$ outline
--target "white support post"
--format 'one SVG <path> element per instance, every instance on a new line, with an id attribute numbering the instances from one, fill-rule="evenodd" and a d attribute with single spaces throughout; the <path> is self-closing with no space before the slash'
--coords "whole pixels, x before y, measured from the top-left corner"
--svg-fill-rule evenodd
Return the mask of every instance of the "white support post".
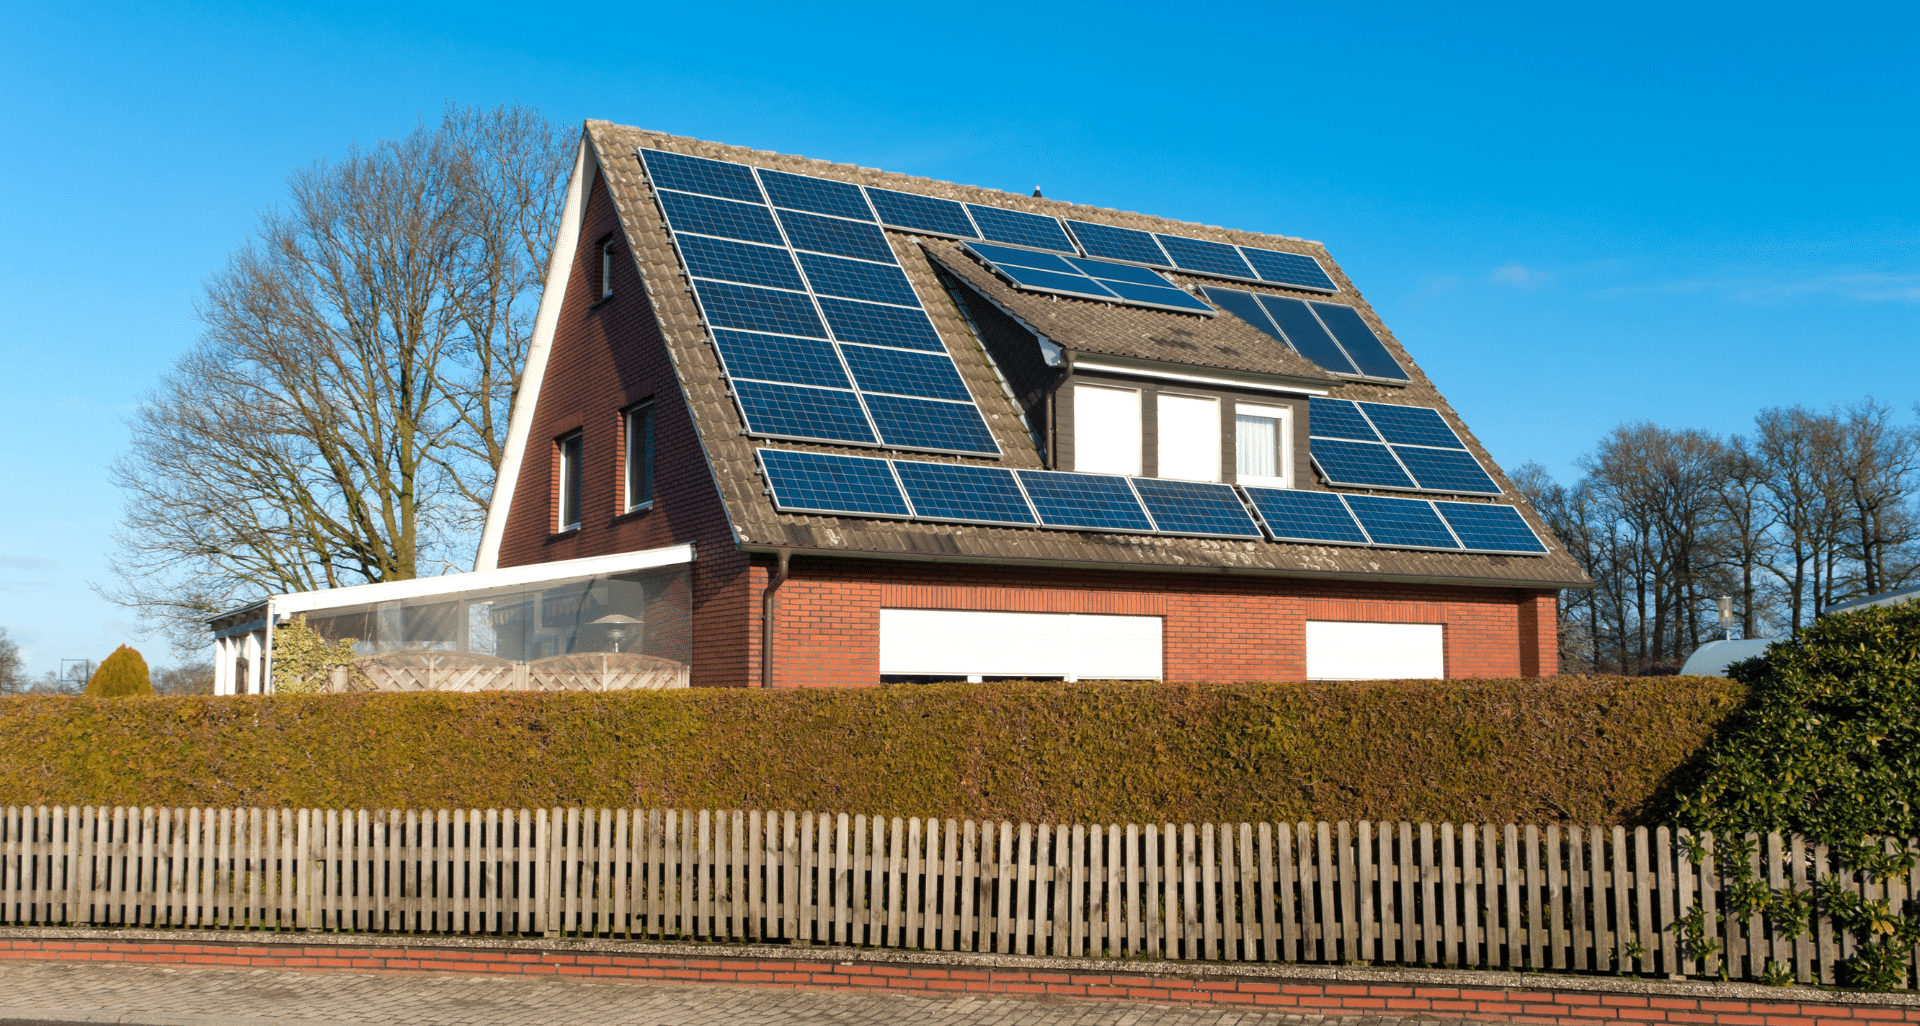
<path id="1" fill-rule="evenodd" d="M 230 695 L 233 690 L 233 657 L 229 640 L 223 637 L 215 637 L 214 642 L 214 695 Z"/>
<path id="2" fill-rule="evenodd" d="M 262 674 L 264 629 L 246 634 L 244 651 L 248 662 L 246 694 L 262 694 Z"/>

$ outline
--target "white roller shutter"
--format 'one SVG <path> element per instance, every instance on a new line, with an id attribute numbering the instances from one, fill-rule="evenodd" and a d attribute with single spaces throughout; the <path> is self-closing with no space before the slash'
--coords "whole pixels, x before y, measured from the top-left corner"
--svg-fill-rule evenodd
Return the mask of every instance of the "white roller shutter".
<path id="1" fill-rule="evenodd" d="M 1158 398 L 1158 477 L 1217 483 L 1221 470 L 1221 423 L 1219 405 L 1216 399 L 1162 394 Z"/>
<path id="2" fill-rule="evenodd" d="M 1307 678 L 1322 680 L 1359 680 L 1443 678 L 1445 674 L 1443 625 L 1419 624 L 1309 621 L 1305 623 Z"/>
<path id="3" fill-rule="evenodd" d="M 880 671 L 883 675 L 994 676 L 1063 677 L 1069 679 L 1159 679 L 1161 675 L 1161 618 L 1149 616 L 886 609 L 880 610 Z"/>
<path id="4" fill-rule="evenodd" d="M 1141 473 L 1142 442 L 1141 395 L 1138 391 L 1077 384 L 1074 389 L 1074 467 L 1075 471 L 1136 476 Z"/>

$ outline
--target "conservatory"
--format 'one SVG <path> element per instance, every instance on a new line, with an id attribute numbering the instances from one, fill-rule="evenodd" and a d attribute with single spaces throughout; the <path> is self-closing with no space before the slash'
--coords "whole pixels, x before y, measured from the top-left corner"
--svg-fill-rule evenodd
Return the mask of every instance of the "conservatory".
<path id="1" fill-rule="evenodd" d="M 275 633 L 298 620 L 337 649 L 342 641 L 350 644 L 352 659 L 327 669 L 318 690 L 601 690 L 687 686 L 691 647 L 691 544 L 470 573 L 271 596 L 212 618 L 216 695 L 274 692 L 273 658 Z"/>

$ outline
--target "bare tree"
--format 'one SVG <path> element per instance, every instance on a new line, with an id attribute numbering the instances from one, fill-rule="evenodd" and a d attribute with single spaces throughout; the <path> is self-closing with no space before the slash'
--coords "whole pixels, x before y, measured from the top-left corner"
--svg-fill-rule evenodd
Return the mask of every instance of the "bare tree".
<path id="1" fill-rule="evenodd" d="M 1764 581 L 1761 577 L 1776 547 L 1772 533 L 1778 519 L 1765 500 L 1767 474 L 1765 467 L 1744 436 L 1734 435 L 1727 444 L 1722 480 L 1717 496 L 1722 527 L 1721 568 L 1729 582 L 1726 593 L 1734 598 L 1743 638 L 1753 639 L 1767 603 L 1762 600 Z"/>
<path id="2" fill-rule="evenodd" d="M 515 106 L 485 111 L 449 108 L 439 125 L 311 166 L 291 176 L 287 204 L 263 215 L 255 236 L 207 285 L 198 311 L 206 329 L 198 345 L 178 362 L 132 420 L 133 444 L 113 473 L 128 498 L 113 568 L 120 585 L 109 596 L 138 609 L 183 651 L 198 642 L 205 617 L 247 595 L 410 578 L 466 552 L 491 494 L 568 171 L 569 139 L 536 112 Z"/>
<path id="3" fill-rule="evenodd" d="M 1766 501 L 1780 529 L 1779 558 L 1771 568 L 1786 586 L 1787 629 L 1795 635 L 1806 620 L 1803 615 L 1811 594 L 1814 616 L 1822 610 L 1824 593 L 1820 587 L 1833 537 L 1834 516 L 1830 503 L 1834 495 L 1832 455 L 1839 426 L 1834 418 L 1799 407 L 1765 409 L 1757 417 L 1753 448 L 1765 469 Z"/>
<path id="4" fill-rule="evenodd" d="M 214 690 L 214 667 L 211 661 L 198 661 L 155 670 L 150 676 L 156 695 L 212 695 Z"/>
<path id="5" fill-rule="evenodd" d="M 24 668 L 24 663 L 17 644 L 10 637 L 5 627 L 0 626 L 0 695 L 23 693 L 29 684 Z"/>
<path id="6" fill-rule="evenodd" d="M 1920 538 L 1920 530 L 1905 502 L 1913 487 L 1913 477 L 1920 468 L 1920 437 L 1913 428 L 1892 424 L 1892 408 L 1870 397 L 1847 406 L 1839 423 L 1834 470 L 1844 489 L 1852 554 L 1859 564 L 1861 594 L 1876 594 L 1903 582 L 1889 577 L 1889 555 Z"/>

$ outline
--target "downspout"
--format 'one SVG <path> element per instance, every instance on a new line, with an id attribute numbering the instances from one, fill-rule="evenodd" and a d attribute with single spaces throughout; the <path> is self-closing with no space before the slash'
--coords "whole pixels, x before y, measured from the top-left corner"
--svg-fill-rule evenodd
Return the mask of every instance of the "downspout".
<path id="1" fill-rule="evenodd" d="M 778 567 L 763 593 L 763 632 L 761 682 L 762 688 L 771 688 L 773 684 L 773 647 L 774 643 L 777 590 L 788 577 L 791 549 L 783 547 L 778 550 Z"/>

